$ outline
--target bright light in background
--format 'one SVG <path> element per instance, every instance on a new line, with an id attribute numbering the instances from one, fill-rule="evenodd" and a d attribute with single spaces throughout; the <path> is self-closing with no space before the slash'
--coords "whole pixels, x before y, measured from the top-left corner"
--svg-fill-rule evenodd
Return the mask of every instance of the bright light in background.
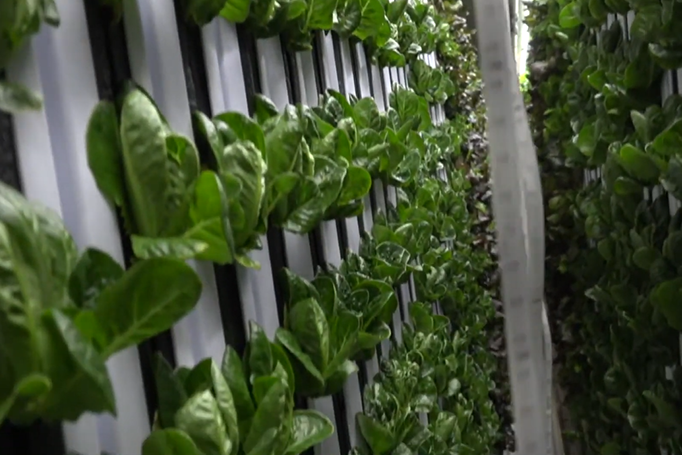
<path id="1" fill-rule="evenodd" d="M 524 75 L 527 70 L 526 65 L 530 38 L 529 31 L 524 21 L 527 10 L 522 0 L 516 0 L 517 25 L 516 28 L 517 32 L 515 49 L 516 53 L 517 71 L 520 76 Z"/>

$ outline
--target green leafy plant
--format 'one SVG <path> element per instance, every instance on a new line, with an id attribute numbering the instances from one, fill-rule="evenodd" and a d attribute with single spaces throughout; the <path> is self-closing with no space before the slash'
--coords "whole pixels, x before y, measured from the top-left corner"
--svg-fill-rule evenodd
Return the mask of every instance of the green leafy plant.
<path id="1" fill-rule="evenodd" d="M 131 88 L 124 95 L 119 109 L 111 101 L 101 101 L 94 109 L 87 128 L 86 139 L 89 166 L 102 193 L 112 204 L 120 208 L 126 230 L 131 236 L 135 255 L 140 258 L 170 256 L 183 259 L 194 258 L 213 261 L 221 264 L 232 262 L 235 252 L 234 241 L 228 215 L 228 200 L 221 179 L 210 171 L 200 171 L 198 152 L 190 139 L 173 132 L 165 119 L 149 96 L 139 89 Z"/>
<path id="2" fill-rule="evenodd" d="M 117 413 L 112 385 L 104 362 L 114 354 L 168 329 L 194 307 L 201 293 L 201 283 L 195 272 L 181 261 L 170 258 L 157 258 L 141 261 L 126 271 L 107 254 L 96 249 L 88 249 L 79 256 L 75 243 L 56 214 L 40 205 L 29 202 L 13 189 L 0 184 L 0 273 L 2 277 L 0 300 L 0 422 L 6 417 L 17 423 L 26 424 L 38 419 L 52 421 L 75 420 L 85 412 L 100 412 Z"/>
<path id="3" fill-rule="evenodd" d="M 10 61 L 25 42 L 33 35 L 38 32 L 43 22 L 54 27 L 59 26 L 60 20 L 54 0 L 46 0 L 38 2 L 30 0 L 13 0 L 4 2 L 0 7 L 0 71 L 5 70 Z M 14 113 L 26 110 L 36 110 L 42 108 L 42 97 L 20 84 L 0 79 L 0 110 L 10 113 Z"/>
<path id="4" fill-rule="evenodd" d="M 220 367 L 211 359 L 206 359 L 192 369 L 182 368 L 175 371 L 161 358 L 157 358 L 155 373 L 158 385 L 159 407 L 156 417 L 156 428 L 143 444 L 142 455 L 164 454 L 171 450 L 175 453 L 205 455 L 253 454 L 262 453 L 288 455 L 298 455 L 333 434 L 333 426 L 326 417 L 313 410 L 293 410 L 293 395 L 296 379 L 286 354 L 278 344 L 271 343 L 258 325 L 251 322 L 250 339 L 243 359 L 228 345 Z"/>

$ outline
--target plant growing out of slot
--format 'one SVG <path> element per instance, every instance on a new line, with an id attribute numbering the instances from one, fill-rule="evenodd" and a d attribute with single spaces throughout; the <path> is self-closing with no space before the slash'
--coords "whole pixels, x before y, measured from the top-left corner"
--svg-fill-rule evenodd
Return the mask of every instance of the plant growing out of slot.
<path id="1" fill-rule="evenodd" d="M 220 367 L 211 359 L 206 359 L 193 368 L 180 368 L 175 371 L 161 358 L 157 359 L 155 374 L 157 379 L 159 403 L 154 430 L 144 443 L 142 455 L 158 455 L 170 453 L 193 455 L 226 455 L 247 454 L 298 455 L 333 434 L 333 425 L 326 417 L 315 411 L 294 409 L 295 376 L 286 354 L 279 345 L 271 342 L 257 324 L 251 322 L 249 344 L 242 360 L 231 347 L 227 347 Z"/>
<path id="2" fill-rule="evenodd" d="M 0 72 L 6 70 L 10 61 L 31 36 L 37 33 L 44 22 L 53 27 L 59 27 L 60 19 L 54 0 L 35 1 L 31 0 L 5 0 L 0 6 Z M 39 110 L 42 106 L 42 98 L 37 94 L 23 85 L 5 80 L 0 80 L 0 111 L 15 113 L 27 110 Z"/>
<path id="3" fill-rule="evenodd" d="M 360 315 L 339 305 L 335 284 L 329 277 L 319 276 L 311 283 L 285 269 L 287 296 L 287 305 L 284 327 L 277 330 L 275 339 L 289 355 L 296 376 L 297 392 L 303 396 L 316 397 L 331 395 L 341 390 L 347 378 L 357 370 L 356 364 L 350 360 L 357 347 L 361 325 Z"/>
<path id="4" fill-rule="evenodd" d="M 0 347 L 0 422 L 7 418 L 18 424 L 29 424 L 37 419 L 74 421 L 86 412 L 107 412 L 116 415 L 115 400 L 105 361 L 116 353 L 168 329 L 194 307 L 201 293 L 202 285 L 196 273 L 179 259 L 157 258 L 140 261 L 126 271 L 106 253 L 96 249 L 88 249 L 79 256 L 75 243 L 56 213 L 25 199 L 14 190 L 0 183 Z"/>
<path id="5" fill-rule="evenodd" d="M 140 89 L 133 87 L 126 91 L 119 106 L 109 101 L 102 101 L 95 107 L 88 124 L 86 136 L 88 163 L 99 189 L 109 201 L 120 209 L 126 231 L 131 236 L 134 253 L 139 258 L 167 256 L 183 259 L 195 258 L 223 264 L 232 262 L 235 254 L 234 240 L 228 214 L 228 199 L 223 182 L 214 172 L 201 171 L 197 150 L 190 139 L 173 131 L 150 97 Z"/>

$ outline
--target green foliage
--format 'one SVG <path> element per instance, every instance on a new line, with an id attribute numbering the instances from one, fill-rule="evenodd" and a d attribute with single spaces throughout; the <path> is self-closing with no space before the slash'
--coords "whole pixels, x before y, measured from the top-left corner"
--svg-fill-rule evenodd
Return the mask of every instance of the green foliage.
<path id="1" fill-rule="evenodd" d="M 38 32 L 43 23 L 55 27 L 59 26 L 60 20 L 56 5 L 54 0 L 35 1 L 31 0 L 5 0 L 0 6 L 0 72 L 4 71 L 15 54 L 30 37 Z M 22 85 L 0 79 L 0 111 L 15 113 L 26 110 L 36 110 L 42 108 L 42 98 Z"/>
<path id="2" fill-rule="evenodd" d="M 24 425 L 38 419 L 53 421 L 78 419 L 84 412 L 106 412 L 116 415 L 116 409 L 112 386 L 104 362 L 114 354 L 168 329 L 195 306 L 202 288 L 199 278 L 191 268 L 177 259 L 157 258 L 141 261 L 125 272 L 107 253 L 91 248 L 79 255 L 73 240 L 56 214 L 42 206 L 29 202 L 13 189 L 0 183 L 0 272 L 2 288 L 0 302 L 0 423 L 6 418 Z"/>
<path id="3" fill-rule="evenodd" d="M 576 430 L 573 435 L 585 453 L 682 453 L 679 443 L 682 427 L 674 409 L 680 406 L 679 332 L 682 328 L 679 307 L 679 273 L 677 251 L 681 212 L 670 213 L 669 197 L 680 197 L 677 151 L 680 96 L 676 95 L 660 100 L 662 70 L 678 67 L 679 35 L 674 31 L 680 22 L 678 5 L 673 2 L 605 1 L 576 1 L 570 3 L 554 1 L 531 5 L 528 21 L 532 36 L 529 64 L 530 102 L 529 111 L 542 170 L 543 186 L 547 203 L 547 296 L 558 353 L 559 377 Z M 629 40 L 625 41 L 619 20 L 604 28 L 608 13 L 623 14 L 634 11 Z M 583 184 L 584 171 L 602 170 L 597 180 Z M 671 367 L 672 378 L 667 377 L 666 368 Z"/>

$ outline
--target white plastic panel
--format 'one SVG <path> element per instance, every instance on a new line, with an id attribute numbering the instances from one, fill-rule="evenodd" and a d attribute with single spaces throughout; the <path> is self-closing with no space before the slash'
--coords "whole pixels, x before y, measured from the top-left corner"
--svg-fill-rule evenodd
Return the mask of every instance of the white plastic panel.
<path id="1" fill-rule="evenodd" d="M 279 109 L 283 109 L 289 103 L 289 96 L 285 79 L 284 62 L 281 45 L 279 37 L 256 40 L 258 60 L 261 82 L 261 88 L 264 95 L 272 100 Z"/>
<path id="2" fill-rule="evenodd" d="M 13 115 L 13 125 L 19 171 L 21 176 L 23 194 L 30 200 L 36 200 L 59 213 L 61 209 L 55 167 L 45 110 L 20 112 Z M 34 43 L 28 41 L 13 58 L 7 70 L 8 79 L 12 81 L 19 81 L 28 88 L 38 93 L 43 92 Z"/>
<path id="3" fill-rule="evenodd" d="M 315 71 L 312 51 L 296 52 L 296 62 L 298 71 L 304 77 L 299 77 L 301 88 L 300 92 L 302 96 L 301 102 L 304 104 L 312 107 L 317 106 L 318 102 L 319 93 L 315 76 Z"/>
<path id="4" fill-rule="evenodd" d="M 334 90 L 339 90 L 339 81 L 332 34 L 330 33 L 325 34 L 321 33 L 317 36 L 319 44 L 320 42 L 322 56 L 324 67 L 325 86 Z"/>
<path id="5" fill-rule="evenodd" d="M 352 69 L 351 51 L 350 46 L 348 40 L 340 40 L 341 56 L 343 68 L 343 72 L 346 93 L 346 97 L 352 94 L 355 95 L 362 96 L 356 93 L 355 80 Z"/>
<path id="6" fill-rule="evenodd" d="M 150 1 L 140 0 L 125 4 L 124 21 L 133 77 L 153 98 L 173 130 L 193 139 L 190 111 L 184 69 L 174 8 L 169 8 L 163 0 Z M 225 343 L 213 264 L 205 261 L 187 261 L 199 276 L 203 284 L 203 291 L 196 308 L 171 329 L 174 341 L 176 358 L 178 365 L 192 366 L 208 356 L 220 362 L 224 353 Z"/>
<path id="7" fill-rule="evenodd" d="M 241 58 L 235 25 L 218 18 L 202 29 L 209 93 L 212 112 L 216 114 L 226 111 L 234 111 L 248 115 L 248 105 L 241 63 Z M 267 238 L 261 237 L 262 249 L 250 251 L 247 256 L 261 264 L 259 271 L 236 264 L 237 280 L 245 326 L 252 320 L 261 325 L 269 337 L 273 337 L 279 323 L 277 311 L 273 311 L 275 299 L 274 282 L 271 268 Z"/>
<path id="8" fill-rule="evenodd" d="M 50 134 L 56 179 L 64 221 L 81 251 L 88 246 L 98 248 L 108 253 L 119 262 L 123 262 L 119 232 L 114 213 L 99 192 L 87 165 L 85 145 L 85 131 L 91 110 L 99 100 L 83 3 L 60 0 L 56 3 L 61 16 L 61 26 L 57 29 L 44 27 L 34 41 L 34 50 L 37 58 L 45 103 L 44 113 L 48 128 L 41 130 Z M 97 416 L 87 414 L 77 422 L 63 425 L 66 448 L 88 454 L 103 450 L 121 453 L 136 453 L 149 431 L 148 419 L 137 348 L 130 348 L 109 359 L 107 365 L 117 401 L 118 420 L 109 415 Z M 48 179 L 43 183 L 53 185 L 54 179 Z M 48 155 L 48 148 L 36 150 Z M 45 161 L 49 167 L 50 159 L 46 156 Z M 23 130 L 18 137 L 22 137 L 27 133 Z M 35 127 L 45 127 L 36 122 Z"/>

